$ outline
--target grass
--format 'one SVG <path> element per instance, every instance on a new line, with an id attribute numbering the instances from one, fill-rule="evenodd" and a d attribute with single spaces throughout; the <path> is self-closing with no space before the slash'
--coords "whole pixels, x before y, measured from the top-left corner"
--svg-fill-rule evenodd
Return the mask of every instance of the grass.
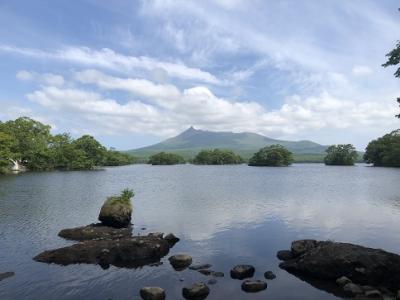
<path id="1" fill-rule="evenodd" d="M 129 205 L 130 208 L 131 206 L 130 198 L 134 197 L 134 193 L 133 190 L 129 189 L 125 189 L 121 192 L 120 196 L 112 196 L 107 198 L 107 203 L 110 205 L 119 205 L 117 204 L 125 205 Z"/>

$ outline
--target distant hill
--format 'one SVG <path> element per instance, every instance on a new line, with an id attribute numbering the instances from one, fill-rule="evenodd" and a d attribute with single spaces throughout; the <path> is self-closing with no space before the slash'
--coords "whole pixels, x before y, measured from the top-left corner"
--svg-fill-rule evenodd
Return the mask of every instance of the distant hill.
<path id="1" fill-rule="evenodd" d="M 246 132 L 241 133 L 223 132 L 215 132 L 195 129 L 191 126 L 189 129 L 174 137 L 154 145 L 137 149 L 127 151 L 127 153 L 134 155 L 139 158 L 146 159 L 153 154 L 163 151 L 177 153 L 183 156 L 187 159 L 193 158 L 201 149 L 209 149 L 214 148 L 229 149 L 239 154 L 245 159 L 249 159 L 259 149 L 268 145 L 279 144 L 284 146 L 294 153 L 295 160 L 298 162 L 322 162 L 325 151 L 327 147 L 308 140 L 296 141 L 289 141 L 272 139 L 259 134 Z"/>

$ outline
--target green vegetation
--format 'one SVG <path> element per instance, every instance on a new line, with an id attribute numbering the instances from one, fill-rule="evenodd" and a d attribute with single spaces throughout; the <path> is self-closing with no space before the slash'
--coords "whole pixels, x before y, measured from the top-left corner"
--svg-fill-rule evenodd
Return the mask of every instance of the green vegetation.
<path id="1" fill-rule="evenodd" d="M 114 205 L 121 204 L 130 208 L 131 209 L 132 209 L 130 199 L 135 196 L 133 190 L 129 189 L 125 189 L 121 192 L 120 196 L 114 196 L 108 197 L 106 203 L 109 205 Z"/>
<path id="2" fill-rule="evenodd" d="M 354 146 L 350 144 L 342 144 L 338 145 L 333 145 L 329 147 L 326 151 L 327 155 L 325 156 L 324 161 L 326 165 L 347 165 L 345 166 L 353 165 L 357 161 L 358 155 L 358 154 Z"/>
<path id="3" fill-rule="evenodd" d="M 400 41 L 398 41 L 394 49 L 387 54 L 386 55 L 388 58 L 387 62 L 382 65 L 384 67 L 392 66 L 396 66 L 400 64 Z M 394 74 L 394 76 L 400 78 L 400 67 L 398 67 Z M 400 105 L 400 98 L 397 98 L 397 101 Z M 400 114 L 399 113 L 396 117 L 400 118 Z"/>
<path id="4" fill-rule="evenodd" d="M 281 145 L 271 145 L 261 149 L 253 155 L 249 162 L 249 166 L 289 166 L 293 161 L 292 152 L 291 152 Z"/>
<path id="5" fill-rule="evenodd" d="M 196 156 L 193 161 L 194 164 L 205 165 L 219 165 L 234 164 L 238 164 L 243 163 L 243 159 L 232 151 L 230 150 L 212 149 L 209 150 L 201 150 Z"/>
<path id="6" fill-rule="evenodd" d="M 400 128 L 399 130 L 394 131 L 389 134 L 387 134 L 382 137 L 372 141 L 368 144 L 364 158 L 367 163 L 371 163 L 375 166 L 394 167 L 400 167 Z"/>
<path id="7" fill-rule="evenodd" d="M 0 122 L 0 172 L 3 173 L 9 172 L 12 164 L 17 168 L 26 168 L 30 170 L 89 170 L 95 168 L 96 166 L 119 165 L 129 164 L 134 162 L 133 157 L 113 150 L 108 150 L 95 139 L 91 136 L 85 135 L 75 140 L 67 133 L 52 135 L 50 132 L 51 127 L 34 120 L 27 117 L 22 117 L 15 120 L 8 121 L 4 123 Z"/>
<path id="8" fill-rule="evenodd" d="M 154 165 L 170 165 L 181 164 L 185 163 L 185 161 L 183 157 L 177 154 L 171 153 L 162 152 L 155 154 L 150 157 L 148 163 Z"/>

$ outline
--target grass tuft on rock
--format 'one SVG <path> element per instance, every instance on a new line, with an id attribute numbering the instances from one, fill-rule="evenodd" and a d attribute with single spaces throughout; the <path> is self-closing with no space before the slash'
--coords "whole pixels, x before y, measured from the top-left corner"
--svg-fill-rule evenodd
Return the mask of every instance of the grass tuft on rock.
<path id="1" fill-rule="evenodd" d="M 112 196 L 107 198 L 106 203 L 106 204 L 110 205 L 114 205 L 121 204 L 130 208 L 132 208 L 132 206 L 130 200 L 133 196 L 134 198 L 134 194 L 133 190 L 129 189 L 124 189 L 119 196 Z"/>

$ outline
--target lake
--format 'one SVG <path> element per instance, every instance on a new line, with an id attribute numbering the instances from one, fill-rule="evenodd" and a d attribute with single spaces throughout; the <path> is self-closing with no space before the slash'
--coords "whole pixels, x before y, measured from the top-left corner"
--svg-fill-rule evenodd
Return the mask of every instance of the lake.
<path id="1" fill-rule="evenodd" d="M 288 249 L 292 240 L 307 238 L 350 242 L 400 253 L 400 169 L 368 167 L 362 164 L 352 167 L 336 167 L 319 164 L 297 164 L 286 168 L 261 168 L 244 166 L 195 166 L 191 165 L 163 166 L 138 165 L 110 168 L 101 171 L 28 173 L 0 177 L 0 272 L 13 271 L 16 275 L 0 282 L 0 299 L 139 299 L 140 287 L 152 285 L 164 287 L 168 299 L 181 299 L 182 287 L 198 281 L 206 281 L 210 278 L 195 271 L 174 272 L 167 258 L 174 253 L 186 253 L 192 256 L 195 263 L 211 263 L 215 271 L 223 271 L 225 276 L 212 286 L 208 299 L 339 299 L 325 291 L 315 288 L 278 267 L 277 250 Z M 117 194 L 127 186 L 135 190 L 133 221 L 135 235 L 158 231 L 171 232 L 182 238 L 163 259 L 163 266 L 128 269 L 114 267 L 104 270 L 95 265 L 74 265 L 66 266 L 50 265 L 33 261 L 32 257 L 45 250 L 73 244 L 56 236 L 61 229 L 90 224 L 96 221 L 101 205 L 107 196 Z M 257 270 L 254 278 L 263 279 L 264 271 L 271 270 L 278 276 L 275 280 L 269 281 L 267 290 L 256 294 L 247 294 L 241 291 L 240 281 L 229 278 L 229 271 L 235 264 L 253 264 Z"/>

